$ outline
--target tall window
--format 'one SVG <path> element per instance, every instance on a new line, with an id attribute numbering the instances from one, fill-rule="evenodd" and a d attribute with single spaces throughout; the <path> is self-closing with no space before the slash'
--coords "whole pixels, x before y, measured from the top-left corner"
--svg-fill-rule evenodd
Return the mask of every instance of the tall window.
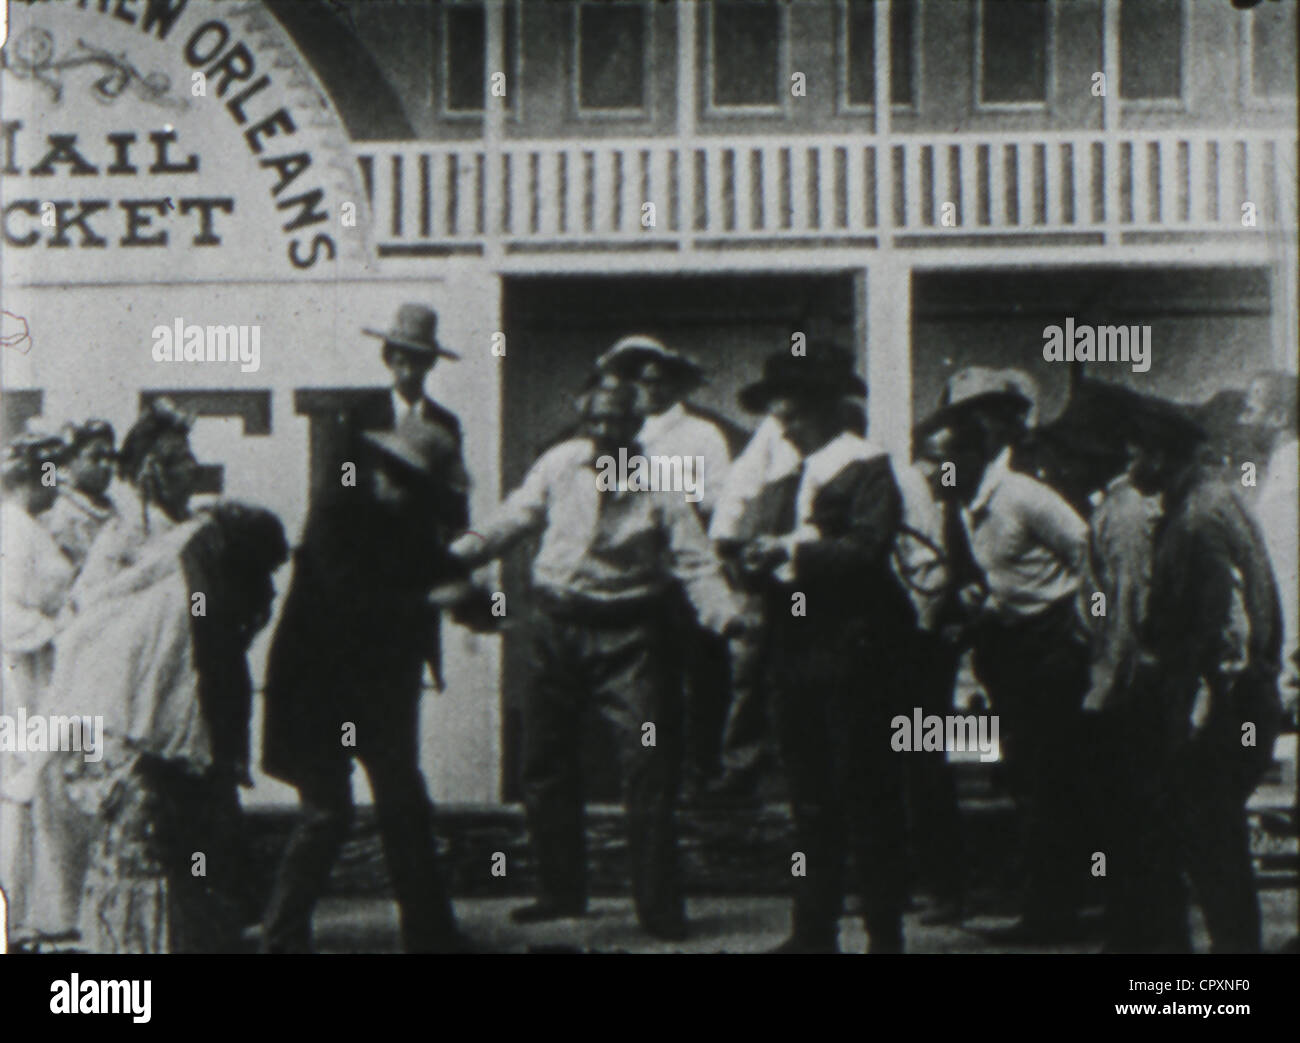
<path id="1" fill-rule="evenodd" d="M 648 111 L 650 8 L 643 2 L 581 2 L 576 9 L 575 77 L 578 111 L 584 114 L 634 115 Z"/>
<path id="2" fill-rule="evenodd" d="M 785 94 L 786 6 L 774 0 L 717 0 L 708 5 L 709 102 L 712 109 L 738 111 L 771 112 L 780 110 Z"/>
<path id="3" fill-rule="evenodd" d="M 847 108 L 869 107 L 874 104 L 875 52 L 874 40 L 876 0 L 844 0 L 841 13 L 842 69 L 842 101 Z M 909 106 L 916 104 L 916 52 L 917 33 L 916 0 L 893 0 L 890 11 L 890 96 L 892 105 Z"/>
<path id="4" fill-rule="evenodd" d="M 977 98 L 980 105 L 995 107 L 1035 107 L 1044 105 L 1047 99 L 1052 39 L 1051 13 L 1048 0 L 979 0 L 976 7 L 976 64 Z"/>
<path id="5" fill-rule="evenodd" d="M 484 3 L 467 0 L 453 0 L 442 4 L 442 100 L 444 114 L 458 116 L 477 116 L 484 112 L 490 75 L 497 72 L 505 73 L 505 109 L 514 113 L 519 92 L 518 30 L 519 6 L 513 3 L 506 5 L 504 12 L 504 70 L 488 70 L 486 66 L 486 12 Z"/>
<path id="6" fill-rule="evenodd" d="M 1249 97 L 1256 100 L 1287 101 L 1294 104 L 1296 100 L 1296 37 L 1297 4 L 1292 2 L 1260 4 L 1250 12 L 1245 62 L 1248 78 L 1247 84 Z"/>
<path id="7" fill-rule="evenodd" d="M 1183 97 L 1184 53 L 1186 41 L 1184 0 L 1119 0 L 1120 93 L 1123 99 L 1143 102 L 1178 100 Z"/>

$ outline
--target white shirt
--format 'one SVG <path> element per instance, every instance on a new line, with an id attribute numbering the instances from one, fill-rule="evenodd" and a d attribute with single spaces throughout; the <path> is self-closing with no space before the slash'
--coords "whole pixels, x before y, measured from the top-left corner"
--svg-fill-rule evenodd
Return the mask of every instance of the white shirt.
<path id="1" fill-rule="evenodd" d="M 776 578 L 786 581 L 794 581 L 794 560 L 798 543 L 814 542 L 822 538 L 820 531 L 811 521 L 813 504 L 818 493 L 850 463 L 872 459 L 884 455 L 884 450 L 854 433 L 845 431 L 805 458 L 795 503 L 795 528 L 786 538 L 789 557 L 774 573 Z"/>
<path id="2" fill-rule="evenodd" d="M 746 540 L 756 535 L 753 518 L 750 509 L 766 486 L 795 472 L 800 467 L 800 456 L 792 444 L 784 438 L 779 421 L 768 415 L 762 421 L 742 451 L 731 464 L 726 481 L 716 502 L 709 529 L 709 536 L 715 540 Z"/>
<path id="3" fill-rule="evenodd" d="M 1076 594 L 1088 569 L 1089 528 L 1062 497 L 1044 483 L 1011 470 L 1009 447 L 987 466 L 975 498 L 962 512 L 972 554 L 985 575 L 989 591 L 989 609 L 1004 617 L 1031 616 L 1066 597 Z"/>
<path id="4" fill-rule="evenodd" d="M 451 552 L 474 566 L 499 556 L 527 535 L 541 535 L 532 571 L 535 586 L 560 597 L 576 597 L 591 603 L 614 605 L 662 592 L 675 579 L 681 582 L 704 625 L 720 633 L 738 610 L 696 514 L 679 493 L 664 491 L 606 491 L 599 489 L 592 440 L 576 437 L 550 449 L 539 458 L 522 482 L 490 516 L 452 544 Z"/>
<path id="5" fill-rule="evenodd" d="M 414 409 L 420 406 L 422 399 L 417 399 L 415 403 L 408 403 L 394 387 L 390 392 L 393 407 L 394 419 L 394 428 L 398 427 Z"/>
<path id="6" fill-rule="evenodd" d="M 724 487 L 730 467 L 730 454 L 725 437 L 717 425 L 691 414 L 680 401 L 664 412 L 646 417 L 637 439 L 646 455 L 659 456 L 701 457 L 703 467 L 697 472 L 700 482 L 698 507 L 706 517 L 711 513 L 718 496 Z"/>

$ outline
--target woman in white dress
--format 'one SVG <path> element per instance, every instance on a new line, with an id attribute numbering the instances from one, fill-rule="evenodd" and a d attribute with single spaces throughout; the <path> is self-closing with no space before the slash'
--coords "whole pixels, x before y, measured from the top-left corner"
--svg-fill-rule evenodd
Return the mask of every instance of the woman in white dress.
<path id="1" fill-rule="evenodd" d="M 28 720 L 49 714 L 47 694 L 53 670 L 55 622 L 73 580 L 73 567 L 37 518 L 56 500 L 56 469 L 66 455 L 67 445 L 56 436 L 29 434 L 18 437 L 9 447 L 3 466 L 4 501 L 0 508 L 0 535 L 3 541 L 3 567 L 0 571 L 0 584 L 3 588 L 0 643 L 3 647 L 3 680 L 0 684 L 0 884 L 7 896 L 10 934 L 17 943 L 31 934 L 27 921 L 33 893 L 31 804 L 36 772 L 41 763 L 41 752 L 24 750 L 26 736 L 16 734 Z"/>
<path id="2" fill-rule="evenodd" d="M 273 590 L 269 576 L 288 554 L 280 524 L 270 512 L 228 503 L 198 514 L 189 509 L 198 467 L 188 443 L 188 419 L 160 400 L 149 407 L 122 441 L 118 473 L 130 487 L 121 495 L 121 514 L 97 539 L 74 591 L 75 615 L 59 635 L 51 701 L 63 712 L 103 716 L 103 759 L 74 765 L 67 792 L 95 821 L 79 909 L 80 948 L 93 952 L 229 951 L 239 943 L 238 874 L 233 868 L 241 816 L 235 784 L 247 776 L 247 734 L 252 689 L 245 656 L 249 641 L 268 618 Z M 194 874 L 194 852 L 206 852 L 205 874 Z M 193 594 L 205 596 L 205 614 L 191 614 Z"/>

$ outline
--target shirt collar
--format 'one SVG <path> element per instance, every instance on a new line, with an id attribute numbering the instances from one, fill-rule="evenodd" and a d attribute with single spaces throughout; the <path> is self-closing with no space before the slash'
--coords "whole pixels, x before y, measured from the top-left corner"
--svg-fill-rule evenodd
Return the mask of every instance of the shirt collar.
<path id="1" fill-rule="evenodd" d="M 1008 446 L 987 466 L 975 497 L 966 509 L 972 515 L 982 512 L 987 506 L 1003 480 L 1010 470 L 1011 448 Z"/>
<path id="2" fill-rule="evenodd" d="M 849 463 L 879 455 L 880 451 L 865 439 L 851 432 L 844 431 L 804 459 L 805 470 L 833 475 Z"/>
<path id="3" fill-rule="evenodd" d="M 422 397 L 417 399 L 415 403 L 409 405 L 396 388 L 391 388 L 391 394 L 393 403 L 395 420 L 403 419 L 407 415 L 413 412 L 418 416 L 422 416 L 422 410 L 423 402 Z"/>

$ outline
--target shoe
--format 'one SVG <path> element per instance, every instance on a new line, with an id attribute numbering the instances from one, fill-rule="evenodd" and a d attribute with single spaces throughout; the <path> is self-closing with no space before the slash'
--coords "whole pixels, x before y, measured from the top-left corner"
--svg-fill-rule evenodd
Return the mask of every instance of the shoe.
<path id="1" fill-rule="evenodd" d="M 960 899 L 944 899 L 938 901 L 932 906 L 924 911 L 918 918 L 918 923 L 924 926 L 959 925 L 964 921 L 964 905 Z"/>
<path id="2" fill-rule="evenodd" d="M 510 913 L 511 921 L 518 924 L 538 923 L 562 919 L 582 917 L 586 912 L 585 903 L 558 902 L 547 900 L 539 900 L 527 905 L 513 909 Z"/>
<path id="3" fill-rule="evenodd" d="M 688 928 L 687 923 L 683 918 L 666 920 L 642 922 L 641 927 L 646 933 L 659 940 L 674 942 L 680 942 L 686 940 L 688 936 Z"/>
<path id="4" fill-rule="evenodd" d="M 1058 920 L 1022 919 L 1009 926 L 983 929 L 977 932 L 993 943 L 1003 945 L 1047 945 L 1078 942 L 1085 936 L 1082 927 L 1076 918 Z"/>
<path id="5" fill-rule="evenodd" d="M 791 954 L 835 954 L 839 952 L 836 940 L 832 938 L 820 940 L 795 935 L 791 935 L 786 941 L 774 948 L 765 951 L 769 954 L 784 955 Z"/>

